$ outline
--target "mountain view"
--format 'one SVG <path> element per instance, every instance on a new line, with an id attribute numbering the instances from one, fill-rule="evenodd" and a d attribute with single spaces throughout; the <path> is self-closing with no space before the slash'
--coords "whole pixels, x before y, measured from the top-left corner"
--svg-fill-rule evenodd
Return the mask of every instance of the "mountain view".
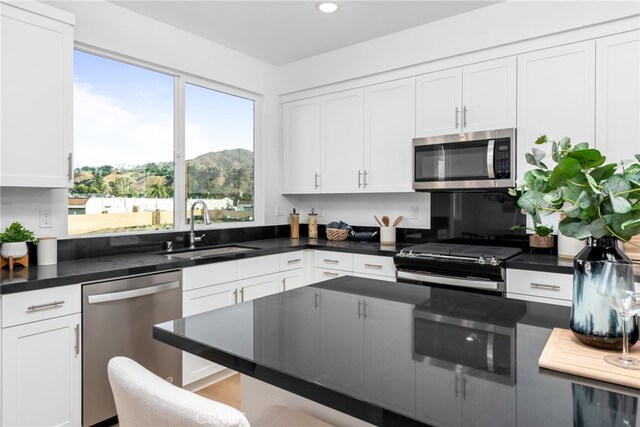
<path id="1" fill-rule="evenodd" d="M 173 162 L 160 162 L 128 167 L 117 167 L 106 165 L 97 167 L 85 166 L 75 169 L 74 187 L 69 190 L 71 196 L 96 196 L 168 198 L 173 197 L 174 172 Z M 192 198 L 217 198 L 230 197 L 236 200 L 252 200 L 253 196 L 254 155 L 252 151 L 240 148 L 207 153 L 187 161 L 187 197 Z"/>

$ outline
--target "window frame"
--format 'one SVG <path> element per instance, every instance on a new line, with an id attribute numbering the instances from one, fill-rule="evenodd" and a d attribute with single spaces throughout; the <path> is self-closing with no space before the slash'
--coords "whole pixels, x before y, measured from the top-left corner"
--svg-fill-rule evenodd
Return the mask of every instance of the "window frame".
<path id="1" fill-rule="evenodd" d="M 253 131 L 254 135 L 254 218 L 252 222 L 233 222 L 213 223 L 209 225 L 201 224 L 195 224 L 195 229 L 200 230 L 261 226 L 265 225 L 263 170 L 262 152 L 264 129 L 264 95 L 246 90 L 185 72 L 90 46 L 80 43 L 76 43 L 73 49 L 86 53 L 164 74 L 172 77 L 174 81 L 173 153 L 174 171 L 174 192 L 173 199 L 174 209 L 172 229 L 164 230 L 135 231 L 111 233 L 68 235 L 72 238 L 83 238 L 162 233 L 188 231 L 190 227 L 186 220 L 186 172 L 184 155 L 185 151 L 185 85 L 190 84 L 254 101 Z"/>

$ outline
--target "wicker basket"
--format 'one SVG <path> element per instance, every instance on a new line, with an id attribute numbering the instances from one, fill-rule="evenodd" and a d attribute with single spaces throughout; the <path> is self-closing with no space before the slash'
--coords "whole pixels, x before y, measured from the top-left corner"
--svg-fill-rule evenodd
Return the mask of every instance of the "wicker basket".
<path id="1" fill-rule="evenodd" d="M 347 229 L 326 228 L 327 239 L 329 240 L 338 241 L 346 240 L 348 236 L 349 232 Z"/>

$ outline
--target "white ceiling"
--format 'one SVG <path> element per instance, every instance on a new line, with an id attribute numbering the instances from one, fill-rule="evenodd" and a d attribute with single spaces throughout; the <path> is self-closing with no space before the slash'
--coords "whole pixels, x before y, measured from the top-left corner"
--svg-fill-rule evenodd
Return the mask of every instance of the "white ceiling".
<path id="1" fill-rule="evenodd" d="M 448 0 L 406 1 L 402 0 L 390 1 L 339 1 L 340 9 L 331 15 L 322 13 L 315 9 L 316 2 L 308 0 L 271 1 L 219 0 L 111 0 L 114 4 L 197 35 L 232 49 L 275 65 L 281 65 L 365 41 L 483 7 L 499 2 L 476 0 L 468 1 Z M 452 28 L 452 33 L 461 30 Z"/>

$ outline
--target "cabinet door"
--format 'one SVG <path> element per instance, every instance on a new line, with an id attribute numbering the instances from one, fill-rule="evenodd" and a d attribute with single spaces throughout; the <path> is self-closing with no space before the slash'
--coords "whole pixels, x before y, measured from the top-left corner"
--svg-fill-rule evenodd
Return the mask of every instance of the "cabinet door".
<path id="1" fill-rule="evenodd" d="M 283 105 L 284 166 L 283 173 L 283 192 L 287 194 L 319 192 L 320 157 L 320 98 L 312 98 L 288 103 Z"/>
<path id="2" fill-rule="evenodd" d="M 462 404 L 463 411 L 462 422 L 462 426 L 476 426 L 481 427 L 492 425 L 516 426 L 516 390 L 515 386 L 510 386 L 482 379 L 467 375 L 462 376 L 462 395 L 463 399 Z"/>
<path id="3" fill-rule="evenodd" d="M 198 314 L 207 311 L 235 304 L 236 296 L 236 286 L 235 282 L 201 288 L 189 291 L 183 293 L 183 316 L 189 316 Z M 183 386 L 223 370 L 223 366 L 193 355 L 187 352 L 182 352 L 182 359 L 183 363 L 182 370 Z"/>
<path id="4" fill-rule="evenodd" d="M 454 371 L 431 365 L 425 361 L 424 363 L 416 363 L 416 415 L 419 420 L 434 425 L 445 427 L 456 427 L 462 424 L 462 403 L 460 389 L 461 375 Z"/>
<path id="5" fill-rule="evenodd" d="M 610 162 L 617 162 L 621 160 L 632 159 L 635 154 L 640 152 L 640 31 L 634 31 L 598 39 L 596 45 L 596 147 L 604 153 Z"/>
<path id="6" fill-rule="evenodd" d="M 415 137 L 422 137 L 457 133 L 461 131 L 460 121 L 462 98 L 462 68 L 456 68 L 427 74 L 416 77 L 416 124 Z"/>
<path id="7" fill-rule="evenodd" d="M 471 132 L 496 129 L 511 128 L 516 127 L 516 57 L 485 62 L 464 67 L 462 80 L 463 84 L 463 101 L 462 124 L 464 132 Z"/>
<path id="8" fill-rule="evenodd" d="M 412 352 L 412 305 L 373 298 L 365 298 L 363 307 L 364 327 L 364 395 L 370 400 L 399 413 L 413 416 L 415 409 L 415 365 Z"/>
<path id="9" fill-rule="evenodd" d="M 2 4 L 1 77 L 1 112 L 2 116 L 0 164 L 0 182 L 1 186 L 60 188 L 72 186 L 72 165 L 73 131 L 72 127 L 73 29 L 71 25 Z"/>
<path id="10" fill-rule="evenodd" d="M 323 281 L 332 279 L 343 276 L 352 274 L 352 272 L 343 271 L 330 269 L 318 268 L 314 268 L 314 283 L 317 283 Z"/>
<path id="11" fill-rule="evenodd" d="M 80 332 L 81 314 L 75 314 L 2 329 L 2 424 L 10 426 L 33 426 L 38 425 L 77 426 L 81 424 L 81 371 L 82 367 L 80 351 Z"/>
<path id="12" fill-rule="evenodd" d="M 307 379 L 317 379 L 320 374 L 320 358 L 321 354 L 320 343 L 317 338 L 320 334 L 320 310 L 321 298 L 319 289 L 311 287 L 304 287 L 282 294 L 285 300 L 284 311 L 284 365 L 286 370 Z"/>
<path id="13" fill-rule="evenodd" d="M 363 183 L 363 146 L 364 116 L 363 89 L 355 89 L 321 97 L 321 142 L 321 172 L 320 180 L 323 193 L 346 193 L 361 192 Z"/>
<path id="14" fill-rule="evenodd" d="M 281 291 L 286 291 L 297 288 L 302 287 L 307 285 L 304 279 L 304 269 L 297 269 L 295 270 L 291 270 L 284 272 L 279 272 L 279 282 Z"/>
<path id="15" fill-rule="evenodd" d="M 365 118 L 364 123 L 364 166 L 363 187 L 365 192 L 412 192 L 412 141 L 415 131 L 415 79 L 411 78 L 372 86 L 365 88 L 364 97 Z"/>
<path id="16" fill-rule="evenodd" d="M 522 178 L 525 172 L 532 167 L 525 162 L 525 153 L 531 151 L 537 138 L 546 134 L 549 138 L 557 140 L 567 136 L 575 143 L 587 142 L 593 147 L 594 139 L 595 92 L 595 41 L 588 41 L 539 51 L 519 56 L 518 61 L 518 112 L 517 171 L 518 179 Z M 543 147 L 549 154 L 551 147 Z M 554 166 L 553 161 L 548 166 Z"/>
<path id="17" fill-rule="evenodd" d="M 320 294 L 321 302 L 321 345 L 322 367 L 320 382 L 352 395 L 358 396 L 363 394 L 364 372 L 363 368 L 364 346 L 362 308 L 362 296 L 330 291 L 323 289 Z"/>
<path id="18" fill-rule="evenodd" d="M 243 280 L 237 282 L 237 286 L 239 294 L 239 302 L 243 302 L 270 295 L 280 292 L 279 286 L 278 275 L 276 272 L 275 274 L 266 275 Z"/>

